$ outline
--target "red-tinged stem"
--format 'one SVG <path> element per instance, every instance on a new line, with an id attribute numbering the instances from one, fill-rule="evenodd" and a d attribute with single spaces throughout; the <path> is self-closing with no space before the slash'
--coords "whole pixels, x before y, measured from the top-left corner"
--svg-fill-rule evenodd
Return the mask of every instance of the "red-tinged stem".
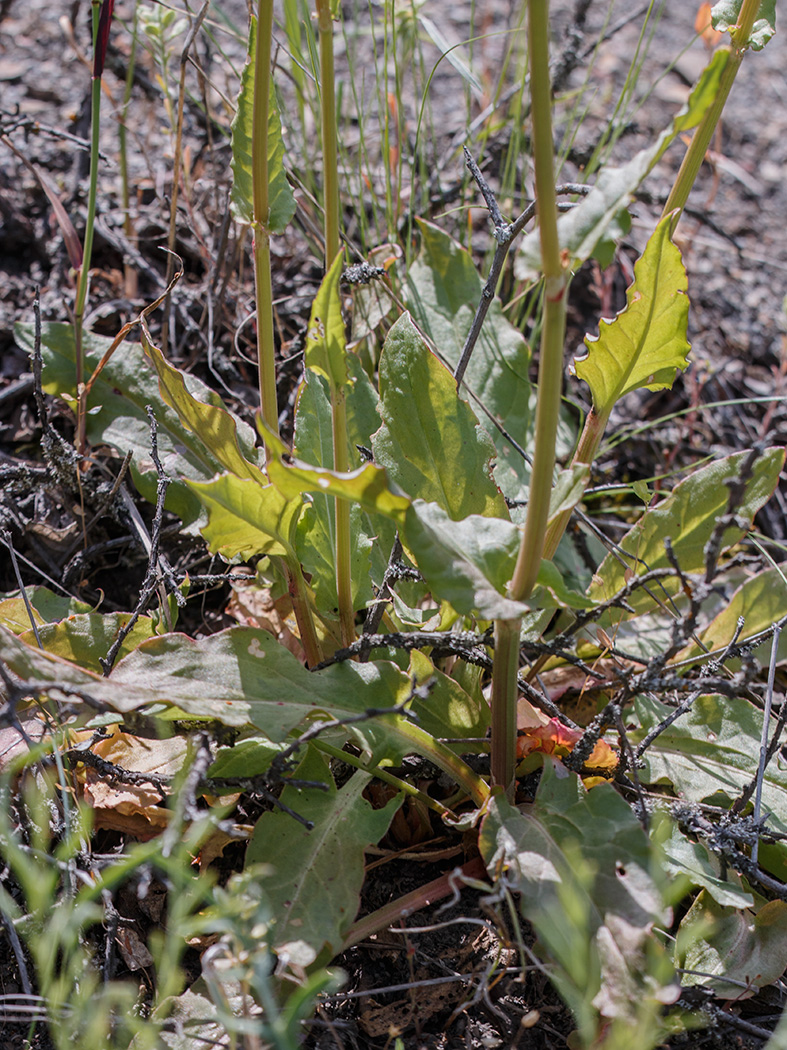
<path id="1" fill-rule="evenodd" d="M 366 939 L 373 934 L 394 924 L 403 918 L 453 894 L 455 886 L 463 879 L 472 880 L 485 878 L 486 870 L 481 857 L 476 857 L 459 868 L 442 876 L 360 919 L 351 927 L 340 950 L 342 952 Z"/>

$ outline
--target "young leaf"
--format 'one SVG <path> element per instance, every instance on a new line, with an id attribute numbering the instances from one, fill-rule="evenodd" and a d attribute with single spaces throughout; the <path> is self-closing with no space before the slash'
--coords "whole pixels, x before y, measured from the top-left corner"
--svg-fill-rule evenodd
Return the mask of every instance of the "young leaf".
<path id="1" fill-rule="evenodd" d="M 467 402 L 459 398 L 452 375 L 429 350 L 419 335 L 409 315 L 405 314 L 391 328 L 382 351 L 379 367 L 380 409 L 384 422 L 372 439 L 376 462 L 386 470 L 390 479 L 412 497 L 438 503 L 456 522 L 472 514 L 507 516 L 505 503 L 488 470 L 495 450 Z"/>
<path id="2" fill-rule="evenodd" d="M 422 651 L 414 650 L 410 655 L 409 674 L 419 685 L 430 682 L 429 696 L 425 699 L 416 698 L 413 702 L 412 709 L 421 727 L 433 737 L 468 738 L 481 738 L 485 736 L 490 720 L 489 705 L 480 693 L 475 697 L 471 697 L 458 681 L 435 668 L 429 658 Z M 451 746 L 458 752 L 466 750 L 468 746 L 457 743 Z"/>
<path id="3" fill-rule="evenodd" d="M 749 43 L 753 50 L 759 51 L 767 44 L 775 32 L 776 10 L 776 0 L 761 0 L 758 15 L 753 27 Z M 713 27 L 720 32 L 735 28 L 738 22 L 743 0 L 719 0 L 712 9 L 711 14 Z"/>
<path id="4" fill-rule="evenodd" d="M 513 574 L 521 538 L 520 530 L 508 520 L 472 514 L 456 522 L 437 504 L 418 500 L 408 510 L 405 522 L 404 539 L 435 598 L 449 602 L 456 611 L 464 615 L 474 615 L 490 620 L 497 618 L 512 619 L 522 615 L 527 607 L 506 597 L 505 592 Z"/>
<path id="5" fill-rule="evenodd" d="M 313 372 L 325 377 L 335 392 L 347 383 L 346 343 L 344 322 L 342 317 L 339 287 L 343 263 L 343 256 L 340 252 L 322 282 L 312 306 L 305 347 L 305 365 Z"/>
<path id="6" fill-rule="evenodd" d="M 573 268 L 591 256 L 596 245 L 634 192 L 678 135 L 697 126 L 715 100 L 721 77 L 729 56 L 729 50 L 722 48 L 715 52 L 692 92 L 687 103 L 676 116 L 669 127 L 655 141 L 620 168 L 605 167 L 588 195 L 572 209 L 559 218 L 558 227 L 561 248 L 570 253 Z M 515 261 L 514 272 L 518 280 L 532 279 L 541 273 L 540 233 L 536 230 L 525 237 Z"/>
<path id="7" fill-rule="evenodd" d="M 236 114 L 232 124 L 232 158 L 233 184 L 231 194 L 231 205 L 234 215 L 240 222 L 251 224 L 253 220 L 252 143 L 253 137 L 253 111 L 257 22 L 252 16 L 249 37 L 248 60 L 243 70 Z M 267 137 L 269 184 L 269 217 L 260 219 L 269 233 L 282 233 L 295 214 L 295 200 L 289 185 L 283 165 L 284 152 L 280 121 L 273 82 L 271 78 Z"/>
<path id="8" fill-rule="evenodd" d="M 521 540 L 521 532 L 514 524 L 504 519 L 472 515 L 461 521 L 453 521 L 439 505 L 418 500 L 413 503 L 406 515 L 403 537 L 435 599 L 449 602 L 457 612 L 486 619 L 511 619 L 521 616 L 531 604 L 516 602 L 507 597 L 506 591 L 512 577 Z M 552 562 L 542 561 L 537 580 L 538 588 L 531 603 L 540 608 L 553 607 L 589 608 L 594 604 L 588 598 L 566 586 L 557 568 Z"/>
<path id="9" fill-rule="evenodd" d="M 229 559 L 241 555 L 244 559 L 263 554 L 294 557 L 295 528 L 304 505 L 299 498 L 286 499 L 274 485 L 261 485 L 247 478 L 240 478 L 232 474 L 223 474 L 208 482 L 202 483 L 189 482 L 189 487 L 208 512 L 208 523 L 200 529 L 212 552 Z"/>
<path id="10" fill-rule="evenodd" d="M 318 956 L 326 945 L 335 956 L 358 910 L 364 875 L 364 849 L 382 838 L 402 800 L 398 795 L 382 809 L 373 810 L 362 794 L 371 779 L 369 774 L 357 770 L 338 791 L 326 761 L 315 748 L 310 748 L 293 774 L 293 778 L 324 784 L 327 789 L 285 787 L 280 800 L 300 817 L 313 823 L 314 827 L 309 830 L 287 813 L 277 809 L 261 815 L 247 850 L 246 863 L 266 862 L 273 870 L 264 880 L 265 891 L 277 915 L 272 946 L 279 951 L 290 942 L 306 941 Z"/>
<path id="11" fill-rule="evenodd" d="M 687 355 L 690 349 L 686 336 L 688 317 L 687 279 L 680 252 L 670 239 L 671 215 L 660 222 L 634 268 L 635 280 L 627 291 L 627 305 L 612 322 L 601 319 L 598 338 L 585 337 L 588 355 L 575 361 L 575 374 L 591 387 L 594 411 L 606 419 L 617 400 L 627 393 L 643 387 L 652 390 L 671 387 L 677 371 L 688 367 Z"/>
<path id="12" fill-rule="evenodd" d="M 309 573 L 318 607 L 322 612 L 331 612 L 337 608 L 335 518 L 335 499 L 316 491 L 299 524 L 296 549 L 305 571 Z M 307 372 L 307 377 L 300 389 L 296 406 L 293 454 L 318 467 L 331 467 L 333 462 L 333 443 L 331 407 L 327 380 L 313 372 Z M 372 596 L 370 577 L 370 554 L 373 538 L 383 530 L 388 534 L 387 551 L 378 552 L 375 562 L 374 578 L 380 581 L 384 573 L 393 538 L 393 527 L 388 520 L 375 516 L 375 527 L 360 506 L 352 506 L 350 517 L 352 562 L 351 567 L 353 603 L 356 608 L 363 607 Z M 347 360 L 351 370 L 361 372 L 345 390 L 351 462 L 362 462 L 355 445 L 359 443 L 368 446 L 370 439 L 358 417 L 370 409 L 378 427 L 380 419 L 375 410 L 376 394 L 354 355 L 348 355 Z"/>
<path id="13" fill-rule="evenodd" d="M 704 565 L 704 549 L 720 516 L 724 514 L 728 505 L 729 491 L 726 481 L 737 476 L 741 460 L 748 453 L 740 452 L 713 462 L 695 472 L 679 484 L 664 502 L 645 512 L 638 522 L 622 539 L 615 554 L 608 555 L 600 566 L 589 591 L 590 599 L 599 602 L 611 597 L 624 586 L 630 572 L 641 574 L 649 570 L 670 566 L 664 543 L 666 537 L 671 540 L 674 553 L 684 572 L 695 572 Z M 771 448 L 764 451 L 756 463 L 741 505 L 736 512 L 739 517 L 750 520 L 768 500 L 778 480 L 785 458 L 785 449 Z M 638 612 L 652 608 L 654 598 L 639 590 L 626 601 Z M 743 529 L 732 526 L 724 532 L 722 547 L 726 549 L 739 541 L 743 534 Z M 677 582 L 673 580 L 662 583 L 667 592 L 677 590 Z M 629 556 L 620 559 L 621 552 Z"/>

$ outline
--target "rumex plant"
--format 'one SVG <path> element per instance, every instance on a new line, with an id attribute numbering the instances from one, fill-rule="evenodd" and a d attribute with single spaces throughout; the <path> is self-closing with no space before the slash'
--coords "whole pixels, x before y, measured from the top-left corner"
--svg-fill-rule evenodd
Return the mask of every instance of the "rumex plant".
<path id="1" fill-rule="evenodd" d="M 84 609 L 56 621 L 33 611 L 32 635 L 7 610 L 0 649 L 14 693 L 83 700 L 72 726 L 114 716 L 140 728 L 220 723 L 241 735 L 237 745 L 220 747 L 205 775 L 206 795 L 243 779 L 283 791 L 255 825 L 247 852 L 248 875 L 212 916 L 237 973 L 265 1013 L 265 1036 L 291 1046 L 296 1020 L 327 980 L 322 967 L 344 949 L 420 903 L 452 892 L 449 880 L 356 921 L 366 849 L 383 838 L 402 805 L 434 813 L 450 828 L 477 828 L 478 858 L 463 865 L 465 878 L 487 875 L 498 907 L 515 893 L 574 1017 L 581 1047 L 658 1045 L 667 1030 L 662 1008 L 679 997 L 676 969 L 721 949 L 742 913 L 772 906 L 767 919 L 781 929 L 787 905 L 754 897 L 758 867 L 739 849 L 730 865 L 751 881 L 725 876 L 697 833 L 699 813 L 651 813 L 640 784 L 666 782 L 690 804 L 720 793 L 744 807 L 758 767 L 747 750 L 755 707 L 727 687 L 723 667 L 786 615 L 783 597 L 758 618 L 748 613 L 765 581 L 749 580 L 727 608 L 701 623 L 722 560 L 741 539 L 777 484 L 785 454 L 779 447 L 742 452 L 697 469 L 641 516 L 581 587 L 559 566 L 572 556 L 563 535 L 583 495 L 614 406 L 634 390 L 667 388 L 688 364 L 686 272 L 672 236 L 745 51 L 764 46 L 773 30 L 773 5 L 722 0 L 713 16 L 732 41 L 713 55 L 685 105 L 656 140 L 621 168 L 604 167 L 570 210 L 560 213 L 554 160 L 547 1 L 529 0 L 527 31 L 537 226 L 513 247 L 515 275 L 539 288 L 539 361 L 533 414 L 526 343 L 494 303 L 469 344 L 456 328 L 485 298 L 471 256 L 434 223 L 417 222 L 420 251 L 395 289 L 401 304 L 370 369 L 348 348 L 341 244 L 332 35 L 339 6 L 317 0 L 326 273 L 311 310 L 290 444 L 279 429 L 270 243 L 294 217 L 276 88 L 271 72 L 273 7 L 261 0 L 253 18 L 232 133 L 232 213 L 253 237 L 259 392 L 256 436 L 214 393 L 169 362 L 140 313 L 141 345 L 103 338 L 67 325 L 22 326 L 18 341 L 44 357 L 44 389 L 61 395 L 75 381 L 81 404 L 79 444 L 103 442 L 129 453 L 139 491 L 178 516 L 227 562 L 255 560 L 259 580 L 292 611 L 293 654 L 272 632 L 244 625 L 197 640 L 163 629 L 139 607 L 121 626 Z M 572 273 L 595 251 L 670 144 L 690 130 L 695 133 L 661 218 L 635 266 L 625 308 L 592 339 L 573 370 L 593 402 L 571 456 L 558 468 L 566 310 Z M 536 677 L 556 664 L 573 667 L 612 696 L 581 729 Z M 724 992 L 756 957 L 762 982 L 786 963 L 784 947 L 766 939 L 759 919 L 738 959 L 710 974 Z M 695 725 L 711 725 L 732 774 L 694 778 Z M 454 785 L 439 799 L 410 783 L 398 767 L 413 752 L 433 762 Z M 787 779 L 771 765 L 760 769 L 760 789 L 775 822 L 787 825 Z M 649 660 L 634 640 L 664 611 L 673 616 L 662 651 Z M 657 931 L 670 928 L 672 906 L 690 890 L 696 894 L 672 952 Z M 77 655 L 119 629 L 126 649 L 88 667 Z M 259 955 L 227 917 L 233 910 L 261 915 Z M 524 231 L 525 221 L 506 227 L 490 189 L 478 178 L 501 244 Z M 774 840 L 758 858 L 772 884 L 784 874 L 785 848 Z M 517 775 L 543 768 L 535 799 L 518 809 Z M 666 682 L 683 698 L 680 723 L 653 695 Z M 486 736 L 491 756 L 488 778 L 466 759 Z M 85 413 L 82 355 L 96 368 L 89 385 L 95 413 Z M 213 1003 L 228 1013 L 218 970 L 207 968 Z M 368 788 L 376 780 L 390 789 L 383 804 L 372 805 Z M 717 942 L 702 924 L 713 913 L 722 932 Z M 268 980 L 272 952 L 279 957 L 278 983 Z M 96 51 L 109 31 L 102 7 Z M 157 422 L 153 457 L 147 407 Z M 747 609 L 746 638 L 733 625 Z M 615 673 L 596 669 L 608 655 Z M 476 414 L 468 391 L 488 413 Z M 525 503 L 522 522 L 509 511 Z"/>

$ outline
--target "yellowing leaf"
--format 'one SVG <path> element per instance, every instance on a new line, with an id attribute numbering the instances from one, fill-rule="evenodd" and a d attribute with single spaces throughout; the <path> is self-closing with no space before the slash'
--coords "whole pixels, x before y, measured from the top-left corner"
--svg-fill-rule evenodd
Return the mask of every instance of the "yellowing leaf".
<path id="1" fill-rule="evenodd" d="M 294 529 L 304 505 L 299 498 L 287 499 L 274 485 L 263 486 L 254 481 L 231 474 L 224 474 L 207 483 L 189 483 L 189 487 L 208 511 L 208 524 L 200 530 L 213 551 L 229 558 L 240 555 L 246 558 L 261 554 L 293 556 Z"/>
<path id="2" fill-rule="evenodd" d="M 659 224 L 634 268 L 635 279 L 627 292 L 627 305 L 612 322 L 601 320 L 598 338 L 586 337 L 587 356 L 575 362 L 576 375 L 590 385 L 595 413 L 606 419 L 617 400 L 627 393 L 644 387 L 653 390 L 671 387 L 678 369 L 683 370 L 688 366 L 687 354 L 691 348 L 686 336 L 689 305 L 686 273 L 679 250 L 670 239 L 671 216 L 667 216 Z"/>

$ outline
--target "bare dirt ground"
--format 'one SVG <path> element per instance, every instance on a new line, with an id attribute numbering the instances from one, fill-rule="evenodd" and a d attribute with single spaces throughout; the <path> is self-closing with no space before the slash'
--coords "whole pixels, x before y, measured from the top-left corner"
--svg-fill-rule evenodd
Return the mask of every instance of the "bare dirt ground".
<path id="1" fill-rule="evenodd" d="M 693 366 L 670 393 L 645 396 L 621 410 L 613 424 L 622 426 L 683 412 L 601 462 L 600 470 L 628 478 L 664 473 L 707 452 L 722 455 L 764 438 L 782 444 L 787 437 L 787 412 L 778 397 L 787 396 L 787 327 L 783 305 L 787 289 L 787 45 L 779 34 L 762 53 L 747 56 L 725 113 L 720 141 L 701 175 L 679 232 L 690 279 Z M 68 500 L 41 480 L 40 432 L 28 359 L 14 340 L 13 323 L 30 320 L 37 289 L 44 319 L 66 320 L 73 295 L 67 255 L 37 173 L 0 140 L 0 525 L 11 534 L 25 583 L 54 584 L 108 610 L 134 607 L 146 559 L 124 522 L 105 520 L 96 525 L 88 562 L 74 538 L 75 514 Z M 450 925 L 357 947 L 341 961 L 357 998 L 336 999 L 310 1037 L 312 1047 L 386 1048 L 392 1024 L 402 1031 L 406 1048 L 562 1047 L 572 1024 L 542 973 L 533 968 L 525 985 L 505 977 L 491 995 L 480 978 L 470 1007 L 466 981 L 418 984 L 461 974 L 481 974 L 500 946 L 470 892 L 449 913 L 414 915 L 411 926 L 470 916 L 474 925 Z M 226 221 L 229 170 L 228 111 L 222 100 L 235 96 L 243 47 L 227 35 L 225 57 L 206 43 L 200 52 L 211 122 L 196 103 L 185 110 L 191 189 L 182 208 L 177 245 L 187 270 L 169 319 L 174 361 L 193 368 L 251 418 L 255 380 L 247 333 L 234 337 L 252 311 L 253 283 L 235 232 Z M 0 132 L 49 180 L 80 231 L 84 215 L 88 161 L 90 74 L 79 53 L 89 54 L 89 3 L 55 6 L 42 0 L 0 0 Z M 134 87 L 129 124 L 136 235 L 130 242 L 119 218 L 116 126 L 108 102 L 89 325 L 108 335 L 163 290 L 171 173 L 171 143 L 153 67 L 142 57 Z M 639 77 L 653 92 L 626 125 L 612 156 L 621 163 L 665 125 L 707 59 L 703 43 L 693 40 L 694 6 L 669 0 Z M 621 250 L 621 262 L 605 276 L 591 269 L 579 275 L 572 290 L 571 353 L 603 315 L 622 306 L 628 262 L 637 256 L 654 225 L 682 151 L 673 147 L 633 208 L 634 225 Z M 310 247 L 312 213 L 306 200 L 291 235 L 280 239 L 275 279 L 282 358 L 294 359 L 320 276 L 319 254 Z M 587 115 L 563 171 L 572 179 L 606 124 L 639 39 L 636 21 L 599 46 L 589 89 Z M 770 989 L 684 1044 L 696 1047 L 761 1047 L 762 1041 L 740 1029 L 737 1019 L 758 1021 L 778 1012 L 779 994 Z M 463 123 L 454 101 L 456 83 L 449 72 L 435 83 L 432 105 L 449 160 L 439 173 L 444 187 L 463 178 L 461 154 L 449 150 Z M 363 905 L 370 910 L 442 871 L 428 860 L 383 866 Z M 209 632 L 226 625 L 227 588 L 217 587 L 190 606 L 185 629 Z M 116 104 L 122 98 L 128 43 L 120 29 L 131 4 L 118 1 L 106 88 Z M 174 520 L 164 539 L 173 566 L 192 572 L 209 564 L 202 547 L 179 536 Z M 456 40 L 467 36 L 472 4 L 426 5 Z M 757 524 L 773 539 L 787 539 L 787 508 L 781 491 Z M 607 4 L 591 2 L 580 47 L 591 47 L 605 27 Z M 486 28 L 511 25 L 519 5 L 497 0 L 480 13 Z M 0 995 L 21 989 L 12 954 L 0 938 Z M 576 5 L 555 3 L 556 53 L 560 51 Z M 22 1048 L 27 1030 L 0 1017 L 1 1045 Z M 297 361 L 282 370 L 280 405 L 284 412 L 301 368 Z M 493 38 L 478 51 L 478 63 L 492 78 L 501 52 Z M 17 587 L 9 557 L 0 554 L 0 591 Z M 520 1018 L 537 1008 L 540 1024 L 513 1037 Z M 581 65 L 563 87 L 567 96 L 584 81 Z M 223 6 L 244 26 L 244 3 Z M 70 435 L 66 410 L 57 410 L 55 423 Z M 32 1045 L 42 1050 L 50 1044 L 40 1028 Z M 137 271 L 136 289 L 127 282 L 126 265 Z M 617 3 L 610 25 L 628 13 Z M 59 20 L 63 15 L 73 28 L 73 42 Z M 495 181 L 492 161 L 483 170 Z"/>

